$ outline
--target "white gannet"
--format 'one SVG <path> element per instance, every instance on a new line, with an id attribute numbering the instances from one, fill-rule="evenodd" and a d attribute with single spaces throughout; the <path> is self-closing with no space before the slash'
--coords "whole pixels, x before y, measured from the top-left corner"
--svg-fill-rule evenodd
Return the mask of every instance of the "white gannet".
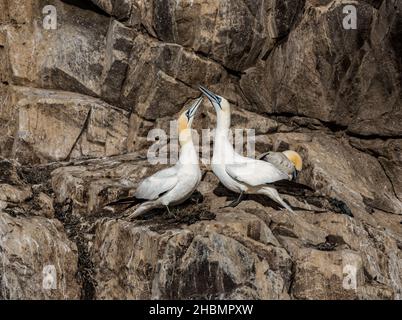
<path id="1" fill-rule="evenodd" d="M 284 180 L 292 180 L 302 168 L 302 159 L 299 154 L 294 151 L 289 150 L 282 153 L 271 152 L 263 155 L 266 161 L 258 160 L 242 156 L 236 153 L 232 145 L 229 140 L 229 132 L 231 124 L 231 114 L 229 102 L 224 98 L 216 94 L 201 86 L 200 89 L 208 98 L 214 107 L 217 115 L 217 126 L 215 132 L 212 162 L 212 170 L 224 186 L 234 192 L 240 194 L 239 198 L 231 203 L 229 206 L 237 206 L 240 202 L 244 193 L 253 194 L 264 194 L 280 204 L 288 210 L 294 212 L 282 199 L 276 189 L 268 185 L 277 181 Z"/>
<path id="2" fill-rule="evenodd" d="M 157 172 L 140 183 L 134 195 L 135 198 L 148 200 L 140 205 L 128 218 L 133 219 L 153 209 L 158 208 L 165 207 L 169 210 L 169 205 L 177 205 L 188 199 L 193 193 L 197 187 L 201 179 L 201 171 L 199 165 L 199 160 L 197 151 L 193 143 L 191 129 L 192 123 L 197 110 L 202 102 L 203 97 L 199 97 L 187 111 L 181 114 L 178 120 L 180 155 L 178 161 L 174 166 Z"/>

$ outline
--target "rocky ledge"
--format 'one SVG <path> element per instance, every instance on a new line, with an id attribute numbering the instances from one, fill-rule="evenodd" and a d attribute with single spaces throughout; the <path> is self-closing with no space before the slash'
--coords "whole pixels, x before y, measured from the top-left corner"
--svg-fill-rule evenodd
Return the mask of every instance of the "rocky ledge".
<path id="1" fill-rule="evenodd" d="M 402 48 L 398 40 L 402 24 L 401 1 L 356 1 L 358 29 L 346 31 L 342 26 L 344 2 L 336 0 L 282 0 L 168 1 L 118 0 L 66 1 L 0 0 L 0 299 L 190 299 L 402 299 L 402 117 L 401 92 Z M 222 208 L 235 196 L 220 185 L 208 166 L 204 166 L 202 182 L 191 199 L 168 213 L 163 210 L 152 212 L 141 220 L 129 221 L 126 217 L 128 207 L 104 207 L 111 201 L 132 194 L 140 180 L 160 168 L 146 161 L 148 131 L 153 128 L 168 129 L 169 123 L 191 99 L 198 97 L 198 84 L 204 84 L 228 98 L 233 106 L 233 127 L 256 129 L 256 151 L 295 149 L 302 155 L 305 163 L 295 188 L 277 187 L 296 212 L 291 214 L 265 198 L 249 195 L 237 208 Z M 197 119 L 196 130 L 213 127 L 215 118 L 206 101 Z M 57 12 L 57 28 L 48 30 L 43 25 L 45 5 L 53 5 Z"/>

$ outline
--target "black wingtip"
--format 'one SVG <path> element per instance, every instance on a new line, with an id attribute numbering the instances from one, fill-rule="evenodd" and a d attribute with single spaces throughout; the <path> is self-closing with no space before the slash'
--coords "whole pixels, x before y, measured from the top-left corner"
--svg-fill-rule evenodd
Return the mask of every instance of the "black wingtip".
<path id="1" fill-rule="evenodd" d="M 142 202 L 142 201 L 133 196 L 134 197 L 130 197 L 119 199 L 110 203 L 104 206 L 114 206 L 121 205 L 132 204 L 136 204 Z"/>

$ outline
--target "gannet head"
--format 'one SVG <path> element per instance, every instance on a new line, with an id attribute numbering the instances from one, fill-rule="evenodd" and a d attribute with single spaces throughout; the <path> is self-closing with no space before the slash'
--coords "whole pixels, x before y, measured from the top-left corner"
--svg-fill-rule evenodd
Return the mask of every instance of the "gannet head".
<path id="1" fill-rule="evenodd" d="M 213 105 L 217 114 L 224 114 L 230 116 L 230 105 L 228 101 L 224 98 L 216 94 L 202 86 L 198 87 L 202 93 L 205 94 L 210 101 Z"/>
<path id="2" fill-rule="evenodd" d="M 283 153 L 293 164 L 296 170 L 293 178 L 296 178 L 298 171 L 299 173 L 302 169 L 303 163 L 301 156 L 296 152 L 291 150 L 286 150 L 288 151 L 284 151 Z"/>
<path id="3" fill-rule="evenodd" d="M 199 97 L 191 106 L 191 107 L 181 114 L 178 120 L 178 124 L 179 138 L 180 145 L 183 145 L 188 142 L 192 141 L 191 130 L 192 123 L 198 108 L 201 104 L 203 100 L 203 97 Z"/>

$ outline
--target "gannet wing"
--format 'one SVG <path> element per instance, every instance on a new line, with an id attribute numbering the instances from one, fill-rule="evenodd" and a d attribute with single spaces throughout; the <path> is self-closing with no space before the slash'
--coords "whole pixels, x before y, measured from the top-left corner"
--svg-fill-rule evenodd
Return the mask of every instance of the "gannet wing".
<path id="1" fill-rule="evenodd" d="M 162 194 L 169 191 L 175 187 L 178 182 L 177 169 L 176 167 L 172 167 L 157 172 L 153 175 L 143 180 L 137 189 L 135 193 L 135 197 L 139 199 L 154 200 L 158 198 Z"/>
<path id="2" fill-rule="evenodd" d="M 155 178 L 166 178 L 177 175 L 178 169 L 176 166 L 171 166 L 173 167 L 166 168 L 162 170 L 158 171 L 148 178 L 154 177 Z"/>
<path id="3" fill-rule="evenodd" d="M 254 160 L 250 159 L 250 161 L 242 162 L 238 162 L 231 164 L 227 164 L 225 167 L 227 173 L 234 179 L 240 182 L 246 183 L 251 186 L 255 186 L 272 183 L 277 181 L 284 180 L 288 180 L 289 176 L 285 173 L 281 171 L 272 164 L 264 161 Z"/>

